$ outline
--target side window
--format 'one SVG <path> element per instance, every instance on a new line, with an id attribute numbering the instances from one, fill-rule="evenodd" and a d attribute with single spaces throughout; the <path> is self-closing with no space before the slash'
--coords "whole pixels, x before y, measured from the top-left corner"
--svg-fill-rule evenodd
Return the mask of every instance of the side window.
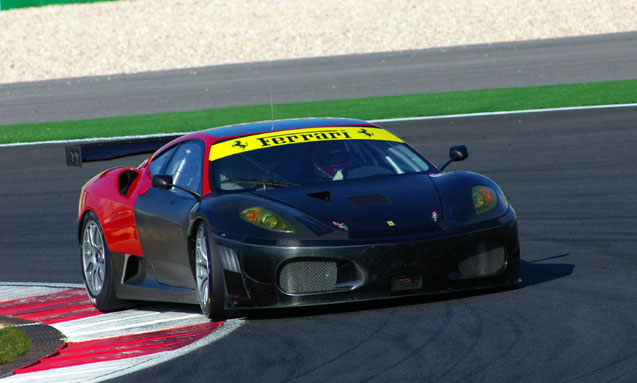
<path id="1" fill-rule="evenodd" d="M 166 166 L 164 173 L 173 177 L 173 183 L 197 192 L 201 193 L 201 186 L 203 174 L 203 144 L 199 141 L 194 140 L 185 142 L 178 146 L 175 153 Z"/>
<path id="2" fill-rule="evenodd" d="M 167 162 L 171 157 L 174 152 L 175 152 L 176 146 L 165 151 L 159 156 L 152 160 L 149 166 L 149 170 L 151 177 L 158 174 L 162 174 L 161 172 Z"/>

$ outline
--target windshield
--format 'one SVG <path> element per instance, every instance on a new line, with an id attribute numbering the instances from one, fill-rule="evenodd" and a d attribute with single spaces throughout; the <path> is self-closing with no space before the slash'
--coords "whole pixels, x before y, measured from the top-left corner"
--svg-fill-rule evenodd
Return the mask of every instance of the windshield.
<path id="1" fill-rule="evenodd" d="M 327 182 L 333 182 L 377 176 L 424 172 L 431 170 L 428 163 L 410 147 L 401 142 L 377 140 L 340 140 L 336 141 L 308 142 L 290 145 L 274 146 L 258 150 L 248 151 L 220 158 L 211 162 L 210 171 L 210 180 L 212 189 L 225 191 L 275 187 L 285 187 Z"/>

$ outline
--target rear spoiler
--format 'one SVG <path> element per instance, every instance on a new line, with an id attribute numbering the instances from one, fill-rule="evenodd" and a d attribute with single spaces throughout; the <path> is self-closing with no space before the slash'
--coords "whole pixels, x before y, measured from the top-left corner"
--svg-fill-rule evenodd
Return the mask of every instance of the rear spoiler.
<path id="1" fill-rule="evenodd" d="M 74 167 L 82 167 L 83 162 L 102 161 L 128 156 L 148 153 L 152 153 L 171 141 L 182 136 L 184 134 L 173 134 L 158 137 L 146 138 L 131 138 L 111 141 L 93 142 L 82 144 L 66 146 L 66 160 L 67 166 Z"/>

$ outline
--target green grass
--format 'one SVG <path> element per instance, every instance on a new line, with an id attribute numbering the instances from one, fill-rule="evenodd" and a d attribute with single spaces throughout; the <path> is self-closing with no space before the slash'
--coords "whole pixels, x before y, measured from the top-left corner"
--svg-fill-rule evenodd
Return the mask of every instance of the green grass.
<path id="1" fill-rule="evenodd" d="M 115 0 L 0 0 L 0 10 L 4 10 L 29 7 L 50 5 L 59 4 L 84 3 L 98 2 L 105 1 L 117 1 Z"/>
<path id="2" fill-rule="evenodd" d="M 15 327 L 6 327 L 0 329 L 0 365 L 8 362 L 16 358 L 25 354 L 30 349 L 30 340 L 23 332 Z"/>
<path id="3" fill-rule="evenodd" d="M 549 86 L 481 90 L 397 96 L 281 104 L 274 106 L 275 119 L 306 117 L 348 117 L 368 120 L 401 117 L 411 117 L 454 114 L 595 105 L 637 103 L 637 80 L 588 83 Z M 270 105 L 261 105 L 207 110 L 85 120 L 0 126 L 0 143 L 26 142 L 163 133 L 188 132 L 237 123 L 270 119 Z"/>

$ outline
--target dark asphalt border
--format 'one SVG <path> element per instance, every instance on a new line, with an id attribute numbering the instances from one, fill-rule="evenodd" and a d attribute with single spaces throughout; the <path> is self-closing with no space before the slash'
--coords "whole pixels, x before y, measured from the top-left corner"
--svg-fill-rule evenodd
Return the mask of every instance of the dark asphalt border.
<path id="1" fill-rule="evenodd" d="M 0 316 L 0 324 L 17 327 L 26 334 L 32 343 L 26 354 L 4 364 L 0 365 L 0 379 L 13 375 L 13 372 L 17 369 L 35 364 L 46 357 L 53 355 L 64 346 L 66 339 L 64 335 L 58 330 L 53 327 L 37 322 L 30 321 L 12 317 Z"/>

